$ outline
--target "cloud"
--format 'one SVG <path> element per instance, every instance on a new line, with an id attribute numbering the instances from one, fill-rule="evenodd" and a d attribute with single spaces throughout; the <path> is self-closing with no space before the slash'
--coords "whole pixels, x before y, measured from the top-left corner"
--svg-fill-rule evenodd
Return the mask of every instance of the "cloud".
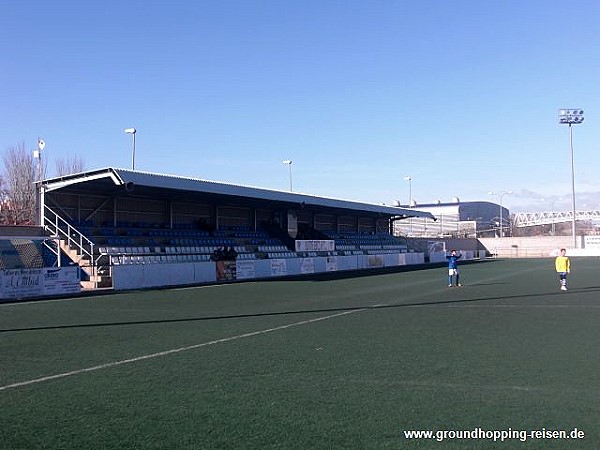
<path id="1" fill-rule="evenodd" d="M 510 197 L 510 212 L 517 212 L 556 211 L 567 211 L 572 209 L 572 192 L 567 192 L 562 195 L 547 195 L 545 196 L 538 192 L 525 189 L 520 191 L 515 195 Z M 576 210 L 600 210 L 600 191 L 596 190 L 584 191 L 576 191 Z"/>

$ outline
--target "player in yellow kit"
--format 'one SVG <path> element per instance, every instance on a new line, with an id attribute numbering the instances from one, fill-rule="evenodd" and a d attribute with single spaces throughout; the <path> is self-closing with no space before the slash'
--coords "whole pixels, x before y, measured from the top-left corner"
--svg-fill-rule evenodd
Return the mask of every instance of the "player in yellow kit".
<path id="1" fill-rule="evenodd" d="M 560 287 L 561 290 L 567 290 L 567 276 L 570 272 L 570 261 L 568 256 L 566 256 L 566 248 L 561 248 L 560 251 L 560 255 L 556 257 L 555 264 L 556 271 L 559 275 Z"/>

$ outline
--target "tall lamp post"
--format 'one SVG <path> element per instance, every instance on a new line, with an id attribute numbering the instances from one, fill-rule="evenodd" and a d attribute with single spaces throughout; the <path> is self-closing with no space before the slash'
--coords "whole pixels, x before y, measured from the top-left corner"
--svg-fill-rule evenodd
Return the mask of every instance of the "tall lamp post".
<path id="1" fill-rule="evenodd" d="M 570 145 L 571 165 L 572 209 L 572 236 L 574 249 L 577 247 L 576 230 L 576 214 L 575 191 L 574 162 L 573 139 L 573 130 L 572 125 L 577 124 L 581 124 L 584 120 L 584 111 L 581 109 L 559 109 L 559 124 L 569 124 Z"/>
<path id="2" fill-rule="evenodd" d="M 500 211 L 499 210 L 500 230 L 500 238 L 504 237 L 504 233 L 503 231 L 504 227 L 503 222 L 503 205 L 502 200 L 504 195 L 509 195 L 513 194 L 513 191 L 504 191 L 499 193 L 491 192 L 487 193 L 490 195 L 497 195 L 499 199 Z"/>
<path id="3" fill-rule="evenodd" d="M 412 178 L 411 176 L 407 176 L 403 178 L 405 179 L 403 180 L 408 181 L 409 185 L 409 199 L 408 206 L 411 207 L 412 205 Z"/>
<path id="4" fill-rule="evenodd" d="M 289 167 L 289 180 L 290 192 L 294 191 L 293 190 L 292 179 L 292 160 L 284 160 L 283 163 L 284 165 L 288 165 Z"/>
<path id="5" fill-rule="evenodd" d="M 43 140 L 38 137 L 38 149 L 33 152 L 33 155 L 36 160 L 37 158 L 37 180 L 35 181 L 41 182 L 43 177 L 43 172 L 42 151 L 44 150 L 45 146 L 46 145 L 44 140 Z"/>
<path id="6" fill-rule="evenodd" d="M 36 208 L 36 216 L 35 220 L 37 225 L 44 225 L 44 212 L 42 196 L 43 196 L 43 185 L 42 187 L 43 171 L 42 152 L 46 146 L 45 141 L 38 137 L 38 144 L 37 149 L 33 153 L 34 158 L 37 159 L 37 174 L 36 178 L 37 183 Z M 59 254 L 60 259 L 60 251 Z"/>
<path id="7" fill-rule="evenodd" d="M 132 134 L 133 138 L 132 157 L 132 170 L 135 170 L 135 160 L 136 140 L 136 134 L 137 130 L 134 128 L 127 128 L 123 131 L 128 134 Z"/>

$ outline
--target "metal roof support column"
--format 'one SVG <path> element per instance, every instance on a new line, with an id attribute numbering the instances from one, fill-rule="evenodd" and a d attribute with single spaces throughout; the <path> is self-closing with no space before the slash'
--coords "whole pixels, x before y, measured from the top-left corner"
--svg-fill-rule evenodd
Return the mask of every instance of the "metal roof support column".
<path id="1" fill-rule="evenodd" d="M 118 205 L 117 198 L 115 197 L 113 197 L 113 227 L 116 227 L 117 225 L 117 217 L 118 213 L 117 209 Z"/>

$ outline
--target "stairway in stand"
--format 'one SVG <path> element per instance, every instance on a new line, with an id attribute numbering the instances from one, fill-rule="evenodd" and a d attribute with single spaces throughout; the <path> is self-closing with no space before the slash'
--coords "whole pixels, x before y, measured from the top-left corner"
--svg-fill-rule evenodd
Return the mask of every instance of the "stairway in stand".
<path id="1" fill-rule="evenodd" d="M 99 266 L 94 266 L 87 255 L 80 254 L 76 249 L 70 247 L 66 241 L 61 239 L 60 242 L 60 248 L 72 261 L 76 263 L 87 276 L 88 280 L 81 280 L 81 288 L 90 290 L 100 288 L 108 288 L 112 287 L 112 280 L 108 266 L 104 272 Z"/>

